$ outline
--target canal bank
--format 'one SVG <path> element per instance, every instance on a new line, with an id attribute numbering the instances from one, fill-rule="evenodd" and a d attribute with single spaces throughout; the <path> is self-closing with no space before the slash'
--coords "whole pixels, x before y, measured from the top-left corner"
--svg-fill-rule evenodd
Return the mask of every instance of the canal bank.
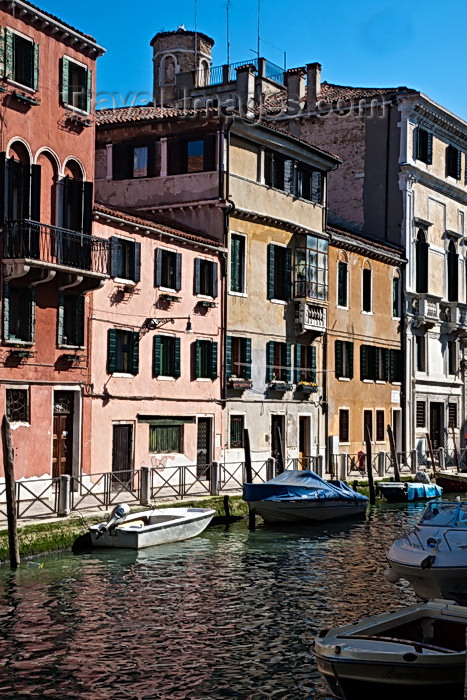
<path id="1" fill-rule="evenodd" d="M 48 519 L 33 519 L 20 521 L 18 525 L 18 538 L 20 558 L 23 559 L 41 555 L 70 550 L 76 539 L 87 533 L 89 526 L 107 519 L 111 510 L 90 513 L 74 512 L 68 516 Z M 195 500 L 184 500 L 171 503 L 161 503 L 155 508 L 174 507 L 195 507 L 212 508 L 217 512 L 212 522 L 213 525 L 231 522 L 244 517 L 248 514 L 248 506 L 239 495 L 200 498 Z M 0 532 L 0 564 L 7 564 L 9 560 L 8 533 L 7 524 L 2 522 Z M 147 507 L 139 506 L 131 509 L 135 512 L 147 509 Z"/>

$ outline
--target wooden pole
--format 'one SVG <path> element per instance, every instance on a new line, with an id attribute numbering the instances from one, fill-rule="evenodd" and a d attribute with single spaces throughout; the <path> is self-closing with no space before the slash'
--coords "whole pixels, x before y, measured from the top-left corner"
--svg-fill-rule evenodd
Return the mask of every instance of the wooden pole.
<path id="1" fill-rule="evenodd" d="M 244 442 L 245 464 L 245 474 L 247 483 L 253 483 L 253 477 L 251 459 L 251 453 L 249 435 L 248 429 L 244 427 Z M 249 529 L 254 531 L 255 527 L 255 514 L 249 506 Z"/>
<path id="2" fill-rule="evenodd" d="M 394 467 L 394 478 L 396 482 L 400 482 L 400 476 L 398 460 L 397 455 L 392 427 L 389 425 L 387 425 L 387 431 L 389 439 L 390 445 L 391 454 Z"/>
<path id="3" fill-rule="evenodd" d="M 426 437 L 429 449 L 431 460 L 433 471 L 434 472 L 436 467 L 435 466 L 435 461 L 434 456 L 431 439 L 429 433 L 426 433 Z"/>
<path id="4" fill-rule="evenodd" d="M 459 463 L 459 458 L 457 449 L 455 431 L 454 427 L 452 427 L 452 434 L 454 449 L 455 460 L 457 472 L 461 471 L 460 470 Z"/>
<path id="5" fill-rule="evenodd" d="M 368 424 L 365 427 L 365 438 L 366 454 L 367 472 L 369 485 L 370 499 L 370 504 L 373 505 L 375 504 L 375 489 L 372 470 L 372 466 L 371 441 L 371 437 Z"/>
<path id="6" fill-rule="evenodd" d="M 5 414 L 2 421 L 2 433 L 3 455 L 5 482 L 7 512 L 10 565 L 12 569 L 16 569 L 20 562 L 17 527 L 14 467 L 14 456 L 11 439 L 10 424 Z"/>

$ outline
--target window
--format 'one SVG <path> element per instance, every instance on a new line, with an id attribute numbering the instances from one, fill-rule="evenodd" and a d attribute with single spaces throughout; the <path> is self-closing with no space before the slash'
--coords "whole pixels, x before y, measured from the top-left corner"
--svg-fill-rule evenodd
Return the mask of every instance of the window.
<path id="1" fill-rule="evenodd" d="M 267 372 L 266 381 L 269 382 L 276 380 L 277 381 L 291 382 L 291 344 L 282 342 L 270 341 L 267 344 Z"/>
<path id="2" fill-rule="evenodd" d="M 401 286 L 399 274 L 400 273 L 396 272 L 393 277 L 392 284 L 392 314 L 393 318 L 400 318 L 401 314 Z"/>
<path id="3" fill-rule="evenodd" d="M 149 425 L 149 452 L 154 453 L 183 453 L 183 425 L 175 424 L 172 425 L 169 424 L 165 425 Z"/>
<path id="4" fill-rule="evenodd" d="M 240 415 L 230 415 L 230 448 L 244 448 L 244 416 Z"/>
<path id="5" fill-rule="evenodd" d="M 181 265 L 182 257 L 180 253 L 162 248 L 156 249 L 156 263 L 155 286 L 177 291 L 181 290 Z"/>
<path id="6" fill-rule="evenodd" d="M 416 351 L 416 368 L 418 372 L 426 372 L 426 347 L 425 336 L 415 335 Z"/>
<path id="7" fill-rule="evenodd" d="M 63 57 L 61 76 L 62 80 L 61 87 L 61 95 L 64 106 L 77 109 L 87 113 L 91 112 L 92 82 L 92 73 L 86 66 L 76 63 L 67 57 Z"/>
<path id="8" fill-rule="evenodd" d="M 455 375 L 458 369 L 457 362 L 457 345 L 456 341 L 452 340 L 447 342 L 448 362 L 448 374 Z"/>
<path id="9" fill-rule="evenodd" d="M 266 149 L 264 163 L 264 181 L 267 186 L 286 192 L 315 203 L 322 204 L 324 197 L 324 173 L 321 171 L 280 154 Z"/>
<path id="10" fill-rule="evenodd" d="M 203 138 L 195 139 L 172 139 L 168 141 L 168 174 L 171 175 L 216 170 L 216 135 L 212 134 Z"/>
<path id="11" fill-rule="evenodd" d="M 176 378 L 180 376 L 180 339 L 173 336 L 158 335 L 154 337 L 154 377 L 163 376 Z"/>
<path id="12" fill-rule="evenodd" d="M 13 422 L 19 422 L 28 423 L 30 422 L 29 411 L 29 393 L 28 389 L 20 389 L 12 388 L 10 389 L 6 389 L 6 415 L 8 419 Z"/>
<path id="13" fill-rule="evenodd" d="M 376 442 L 385 442 L 385 410 L 376 410 Z"/>
<path id="14" fill-rule="evenodd" d="M 268 281 L 267 298 L 272 299 L 286 301 L 290 300 L 291 268 L 291 250 L 282 246 L 272 244 L 268 244 Z"/>
<path id="15" fill-rule="evenodd" d="M 461 151 L 452 145 L 448 145 L 446 149 L 446 176 L 454 177 L 457 181 L 461 179 Z"/>
<path id="16" fill-rule="evenodd" d="M 448 403 L 448 428 L 457 428 L 458 426 L 458 415 L 457 404 L 455 403 Z"/>
<path id="17" fill-rule="evenodd" d="M 371 312 L 372 308 L 372 272 L 370 267 L 368 263 L 365 263 L 365 266 L 362 271 L 362 310 L 365 312 Z"/>
<path id="18" fill-rule="evenodd" d="M 450 241 L 449 243 L 447 256 L 448 296 L 448 301 L 458 301 L 458 256 L 454 242 Z"/>
<path id="19" fill-rule="evenodd" d="M 388 349 L 374 346 L 362 345 L 360 349 L 361 380 L 387 381 L 390 371 L 390 352 Z"/>
<path id="20" fill-rule="evenodd" d="M 432 164 L 433 140 L 433 136 L 431 133 L 420 127 L 416 127 L 414 131 L 414 159 L 419 160 L 427 164 Z"/>
<path id="21" fill-rule="evenodd" d="M 426 233 L 421 229 L 418 230 L 416 245 L 416 293 L 428 293 L 428 258 L 429 244 L 426 240 Z"/>
<path id="22" fill-rule="evenodd" d="M 295 383 L 302 382 L 308 382 L 316 384 L 317 380 L 316 371 L 316 346 L 310 345 L 310 346 L 299 344 L 295 344 Z"/>
<path id="23" fill-rule="evenodd" d="M 60 182 L 62 193 L 62 216 L 61 227 L 74 231 L 91 235 L 92 221 L 93 195 L 93 183 L 84 181 L 66 176 Z M 73 255 L 79 255 L 78 247 L 88 246 L 88 249 L 83 251 L 89 259 L 90 255 L 90 242 L 77 238 L 69 237 L 67 244 L 71 244 L 73 251 Z"/>
<path id="24" fill-rule="evenodd" d="M 416 401 L 416 428 L 426 428 L 426 401 Z"/>
<path id="25" fill-rule="evenodd" d="M 338 378 L 344 378 L 353 379 L 353 342 L 335 340 L 335 376 Z"/>
<path id="26" fill-rule="evenodd" d="M 231 234 L 230 267 L 230 291 L 238 293 L 246 293 L 245 276 L 245 236 L 237 234 Z"/>
<path id="27" fill-rule="evenodd" d="M 134 375 L 138 374 L 139 358 L 139 333 L 128 330 L 109 329 L 108 334 L 108 374 L 119 372 Z"/>
<path id="28" fill-rule="evenodd" d="M 324 177 L 322 172 L 299 163 L 297 165 L 297 188 L 295 194 L 299 197 L 315 203 L 322 204 L 323 202 L 323 197 Z"/>
<path id="29" fill-rule="evenodd" d="M 218 293 L 218 264 L 212 261 L 200 258 L 196 258 L 194 262 L 194 294 L 197 295 L 209 296 L 213 298 L 217 297 Z"/>
<path id="30" fill-rule="evenodd" d="M 41 169 L 40 165 L 31 164 L 27 161 L 16 160 L 13 156 L 7 159 L 4 151 L 0 156 L 0 179 L 4 180 L 5 185 L 4 196 L 1 203 L 1 218 L 8 220 L 25 220 L 40 221 L 40 179 Z M 15 240 L 15 249 L 20 257 L 38 257 L 38 239 L 29 228 L 21 241 Z M 18 250 L 18 244 L 22 245 Z"/>
<path id="31" fill-rule="evenodd" d="M 126 143 L 119 143 L 113 144 L 112 151 L 112 176 L 115 180 L 136 178 L 155 177 L 158 173 L 158 169 L 156 160 L 157 146 L 157 142 L 153 142 L 146 144 L 139 144 L 135 145 Z"/>
<path id="32" fill-rule="evenodd" d="M 84 346 L 84 297 L 71 295 L 59 294 L 57 345 Z"/>
<path id="33" fill-rule="evenodd" d="M 140 270 L 141 244 L 131 240 L 115 237 L 111 237 L 110 241 L 111 247 L 111 261 L 110 272 L 111 276 L 135 282 L 140 282 Z"/>
<path id="34" fill-rule="evenodd" d="M 337 280 L 338 290 L 337 292 L 338 306 L 344 307 L 348 307 L 348 262 L 340 260 L 338 262 L 338 271 Z"/>
<path id="35" fill-rule="evenodd" d="M 24 287 L 15 287 L 5 283 L 4 288 L 4 302 L 3 306 L 4 320 L 4 337 L 8 340 L 19 341 L 31 343 L 34 341 L 35 311 L 35 297 L 34 288 Z"/>
<path id="36" fill-rule="evenodd" d="M 401 350 L 389 349 L 389 381 L 393 383 L 401 383 L 403 376 L 403 356 Z"/>
<path id="37" fill-rule="evenodd" d="M 364 410 L 363 415 L 363 440 L 365 440 L 369 437 L 370 440 L 373 440 L 373 414 L 371 410 Z"/>
<path id="38" fill-rule="evenodd" d="M 349 409 L 339 409 L 339 443 L 349 443 Z"/>
<path id="39" fill-rule="evenodd" d="M 39 48 L 31 39 L 21 36 L 6 27 L 4 35 L 4 48 L 3 52 L 4 58 L 4 76 L 21 85 L 36 91 L 38 90 Z"/>
<path id="40" fill-rule="evenodd" d="M 209 340 L 197 340 L 195 343 L 195 378 L 207 378 L 213 380 L 217 378 L 217 356 L 218 344 Z"/>
<path id="41" fill-rule="evenodd" d="M 251 379 L 251 339 L 231 336 L 227 336 L 226 341 L 226 374 L 227 378 L 234 377 L 246 379 Z"/>
<path id="42" fill-rule="evenodd" d="M 265 168 L 264 177 L 266 185 L 283 191 L 285 187 L 285 167 L 286 157 L 268 150 L 265 150 Z"/>
<path id="43" fill-rule="evenodd" d="M 374 348 L 375 374 L 375 381 L 387 381 L 389 373 L 389 351 L 385 348 L 378 347 Z"/>

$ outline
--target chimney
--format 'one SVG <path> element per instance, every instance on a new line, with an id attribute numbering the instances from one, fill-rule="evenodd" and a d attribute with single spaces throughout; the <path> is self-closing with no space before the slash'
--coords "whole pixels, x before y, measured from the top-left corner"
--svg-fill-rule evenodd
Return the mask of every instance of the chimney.
<path id="1" fill-rule="evenodd" d="M 322 67 L 320 63 L 315 62 L 306 65 L 307 73 L 307 109 L 309 112 L 316 109 L 316 104 L 321 92 L 321 73 Z"/>
<path id="2" fill-rule="evenodd" d="M 251 117 L 254 115 L 255 99 L 255 79 L 256 67 L 252 64 L 247 64 L 237 68 L 237 77 L 236 81 L 237 95 L 242 116 Z"/>
<path id="3" fill-rule="evenodd" d="M 287 92 L 287 96 L 288 114 L 293 115 L 298 115 L 303 106 L 301 101 L 305 96 L 305 80 L 306 68 L 300 67 L 301 68 L 290 69 L 285 72 L 285 81 Z"/>

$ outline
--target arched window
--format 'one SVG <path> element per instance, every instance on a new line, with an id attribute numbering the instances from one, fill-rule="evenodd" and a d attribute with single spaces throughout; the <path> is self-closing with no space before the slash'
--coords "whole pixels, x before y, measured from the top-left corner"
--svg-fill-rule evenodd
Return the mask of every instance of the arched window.
<path id="1" fill-rule="evenodd" d="M 25 144 L 18 140 L 13 142 L 8 149 L 8 158 L 5 153 L 1 154 L 0 170 L 4 169 L 5 189 L 4 210 L 3 214 L 6 220 L 40 220 L 40 167 L 32 164 L 29 151 Z"/>
<path id="2" fill-rule="evenodd" d="M 201 60 L 200 65 L 198 76 L 198 83 L 199 87 L 204 87 L 210 85 L 210 68 L 209 64 L 207 60 Z"/>
<path id="3" fill-rule="evenodd" d="M 40 205 L 41 223 L 54 225 L 56 224 L 57 202 L 57 189 L 59 166 L 58 160 L 55 154 L 44 149 L 36 157 L 37 164 L 40 168 L 41 179 L 40 196 Z"/>
<path id="4" fill-rule="evenodd" d="M 369 261 L 365 261 L 363 266 L 362 273 L 362 310 L 365 312 L 372 312 L 372 273 L 371 266 Z"/>
<path id="5" fill-rule="evenodd" d="M 399 270 L 394 270 L 392 284 L 392 314 L 393 318 L 400 318 L 401 314 L 401 285 L 400 274 Z"/>
<path id="6" fill-rule="evenodd" d="M 448 301 L 458 301 L 458 256 L 455 243 L 451 240 L 448 247 L 447 262 L 447 271 Z"/>
<path id="7" fill-rule="evenodd" d="M 348 261 L 347 256 L 343 251 L 339 255 L 337 273 L 337 302 L 338 306 L 348 308 L 348 284 L 349 280 L 348 273 Z"/>
<path id="8" fill-rule="evenodd" d="M 415 291 L 418 293 L 428 293 L 428 256 L 429 244 L 426 240 L 425 232 L 421 229 L 419 229 L 417 234 L 416 245 L 416 286 Z"/>
<path id="9" fill-rule="evenodd" d="M 174 85 L 176 81 L 177 63 L 175 57 L 171 55 L 166 55 L 168 56 L 164 56 L 161 62 L 161 85 Z"/>
<path id="10" fill-rule="evenodd" d="M 90 234 L 92 222 L 93 188 L 91 182 L 85 182 L 82 167 L 76 160 L 71 159 L 67 161 L 64 172 L 65 176 L 61 181 L 62 192 L 61 193 L 61 224 L 63 228 L 82 233 Z"/>

